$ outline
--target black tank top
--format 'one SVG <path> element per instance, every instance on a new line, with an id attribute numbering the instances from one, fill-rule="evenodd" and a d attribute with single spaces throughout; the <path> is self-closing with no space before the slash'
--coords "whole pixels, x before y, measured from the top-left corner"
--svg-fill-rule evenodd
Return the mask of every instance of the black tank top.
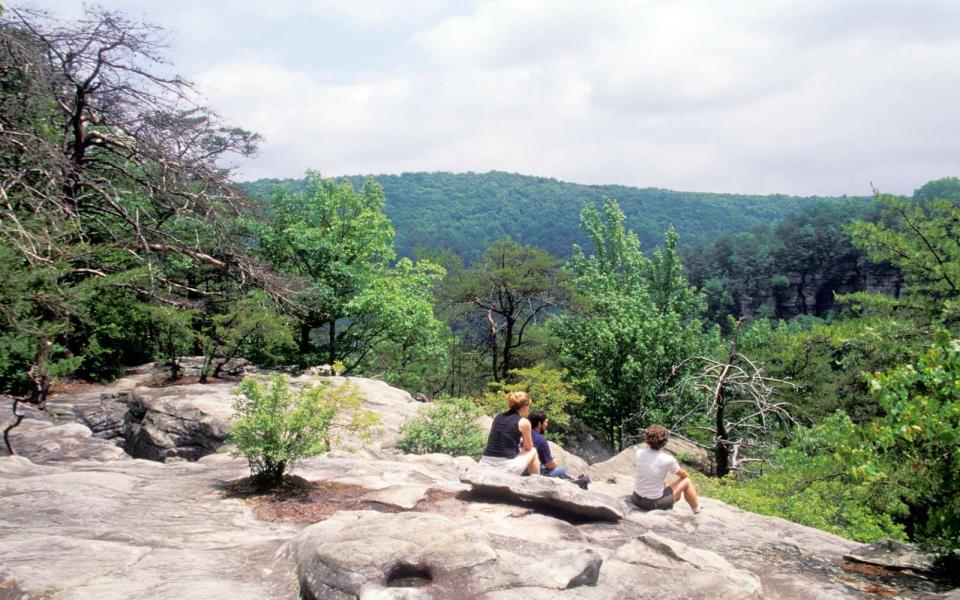
<path id="1" fill-rule="evenodd" d="M 513 458 L 517 456 L 521 438 L 521 433 L 518 428 L 518 424 L 521 417 L 518 412 L 505 412 L 496 415 L 493 420 L 486 447 L 483 453 L 486 456 L 506 458 Z"/>

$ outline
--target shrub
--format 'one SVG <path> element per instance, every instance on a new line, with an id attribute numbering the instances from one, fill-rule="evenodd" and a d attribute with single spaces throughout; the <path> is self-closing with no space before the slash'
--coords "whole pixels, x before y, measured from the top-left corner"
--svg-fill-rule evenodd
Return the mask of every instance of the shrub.
<path id="1" fill-rule="evenodd" d="M 379 419 L 374 413 L 361 409 L 361 395 L 358 389 L 349 382 L 335 388 L 326 382 L 318 386 L 305 386 L 299 390 L 291 390 L 286 376 L 276 375 L 265 379 L 248 376 L 238 385 L 234 407 L 236 418 L 230 430 L 230 438 L 237 446 L 234 455 L 246 457 L 254 480 L 263 485 L 274 486 L 281 482 L 284 474 L 298 459 L 328 452 L 333 441 L 348 433 L 366 436 Z"/>
<path id="2" fill-rule="evenodd" d="M 513 383 L 492 382 L 489 386 L 496 390 L 475 401 L 486 414 L 493 415 L 506 410 L 505 394 L 514 391 L 527 391 L 532 397 L 532 410 L 543 410 L 550 420 L 553 437 L 558 441 L 562 441 L 564 432 L 570 425 L 570 412 L 577 405 L 583 402 L 584 397 L 575 390 L 573 386 L 576 382 L 569 380 L 569 372 L 565 369 L 553 369 L 540 365 L 531 368 L 519 369 L 512 369 L 509 373 Z"/>
<path id="3" fill-rule="evenodd" d="M 436 404 L 425 409 L 417 416 L 403 424 L 397 444 L 397 448 L 406 453 L 417 454 L 442 453 L 454 456 L 469 456 L 477 458 L 482 454 L 486 441 L 486 434 L 477 422 L 482 413 L 479 408 L 467 399 L 440 399 Z"/>

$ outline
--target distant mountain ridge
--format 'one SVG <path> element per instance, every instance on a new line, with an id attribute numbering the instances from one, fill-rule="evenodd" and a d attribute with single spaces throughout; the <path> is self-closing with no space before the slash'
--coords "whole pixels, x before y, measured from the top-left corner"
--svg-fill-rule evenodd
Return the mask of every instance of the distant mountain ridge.
<path id="1" fill-rule="evenodd" d="M 371 176 L 383 186 L 386 197 L 386 212 L 396 232 L 397 254 L 410 256 L 418 245 L 433 249 L 449 248 L 468 261 L 476 259 L 489 242 L 507 236 L 523 243 L 537 245 L 560 257 L 569 257 L 572 243 L 583 244 L 587 241 L 579 226 L 579 213 L 585 203 L 602 203 L 604 197 L 617 200 L 627 216 L 629 227 L 638 233 L 644 249 L 649 251 L 662 242 L 664 232 L 671 224 L 678 230 L 683 247 L 711 242 L 718 237 L 766 224 L 772 225 L 803 207 L 814 203 L 860 202 L 870 200 L 864 197 L 800 197 L 777 194 L 765 195 L 683 192 L 654 188 L 640 188 L 617 185 L 586 185 L 559 181 L 555 179 L 494 171 L 486 173 L 409 173 Z M 275 185 L 282 184 L 296 191 L 303 190 L 305 179 L 262 179 L 240 184 L 247 192 L 265 198 Z M 358 188 L 367 176 L 345 177 Z"/>

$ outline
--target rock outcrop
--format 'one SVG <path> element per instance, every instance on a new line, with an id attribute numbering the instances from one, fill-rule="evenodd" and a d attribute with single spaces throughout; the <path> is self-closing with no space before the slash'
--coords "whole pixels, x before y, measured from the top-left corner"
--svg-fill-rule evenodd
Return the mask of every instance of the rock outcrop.
<path id="1" fill-rule="evenodd" d="M 545 477 L 522 477 L 490 468 L 478 467 L 464 474 L 460 480 L 470 485 L 473 493 L 484 497 L 517 502 L 527 502 L 538 507 L 553 509 L 574 519 L 586 521 L 607 521 L 616 522 L 622 520 L 624 516 L 623 510 L 614 499 L 601 494 L 582 490 L 568 481 Z"/>
<path id="2" fill-rule="evenodd" d="M 394 454 L 389 445 L 402 419 L 416 412 L 417 402 L 377 382 L 362 383 L 368 406 L 384 415 L 382 442 L 369 452 L 336 451 L 302 461 L 294 471 L 312 491 L 301 496 L 239 497 L 230 483 L 247 475 L 246 462 L 220 450 L 197 460 L 157 462 L 130 458 L 115 442 L 116 416 L 81 410 L 99 405 L 103 394 L 141 395 L 144 404 L 167 410 L 197 410 L 211 417 L 230 394 L 184 386 L 142 389 L 144 381 L 125 379 L 106 387 L 93 386 L 50 399 L 57 418 L 31 413 L 14 437 L 22 456 L 0 458 L 0 598 L 114 599 L 333 598 L 395 599 L 400 598 L 577 599 L 692 597 L 699 598 L 867 598 L 872 593 L 932 599 L 945 590 L 925 580 L 910 586 L 848 570 L 844 555 L 854 555 L 862 545 L 779 519 L 744 512 L 706 497 L 703 513 L 694 517 L 683 505 L 671 511 L 623 511 L 623 498 L 630 492 L 632 467 L 628 454 L 589 468 L 599 476 L 586 494 L 565 481 L 482 474 L 474 460 L 443 455 L 409 456 Z M 552 495 L 557 490 L 569 491 L 576 504 L 559 511 Z M 586 507 L 600 515 L 620 515 L 622 521 L 571 518 Z M 476 489 L 501 490 L 506 499 L 474 493 Z"/>

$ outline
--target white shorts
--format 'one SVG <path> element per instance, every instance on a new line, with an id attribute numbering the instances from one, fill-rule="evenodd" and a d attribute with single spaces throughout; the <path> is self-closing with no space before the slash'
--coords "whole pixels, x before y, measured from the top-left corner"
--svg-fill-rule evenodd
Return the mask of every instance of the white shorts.
<path id="1" fill-rule="evenodd" d="M 519 453 L 516 457 L 512 458 L 494 457 L 483 455 L 479 461 L 479 465 L 495 468 L 519 475 L 524 473 L 527 469 L 536 450 L 535 448 L 528 451 Z"/>

